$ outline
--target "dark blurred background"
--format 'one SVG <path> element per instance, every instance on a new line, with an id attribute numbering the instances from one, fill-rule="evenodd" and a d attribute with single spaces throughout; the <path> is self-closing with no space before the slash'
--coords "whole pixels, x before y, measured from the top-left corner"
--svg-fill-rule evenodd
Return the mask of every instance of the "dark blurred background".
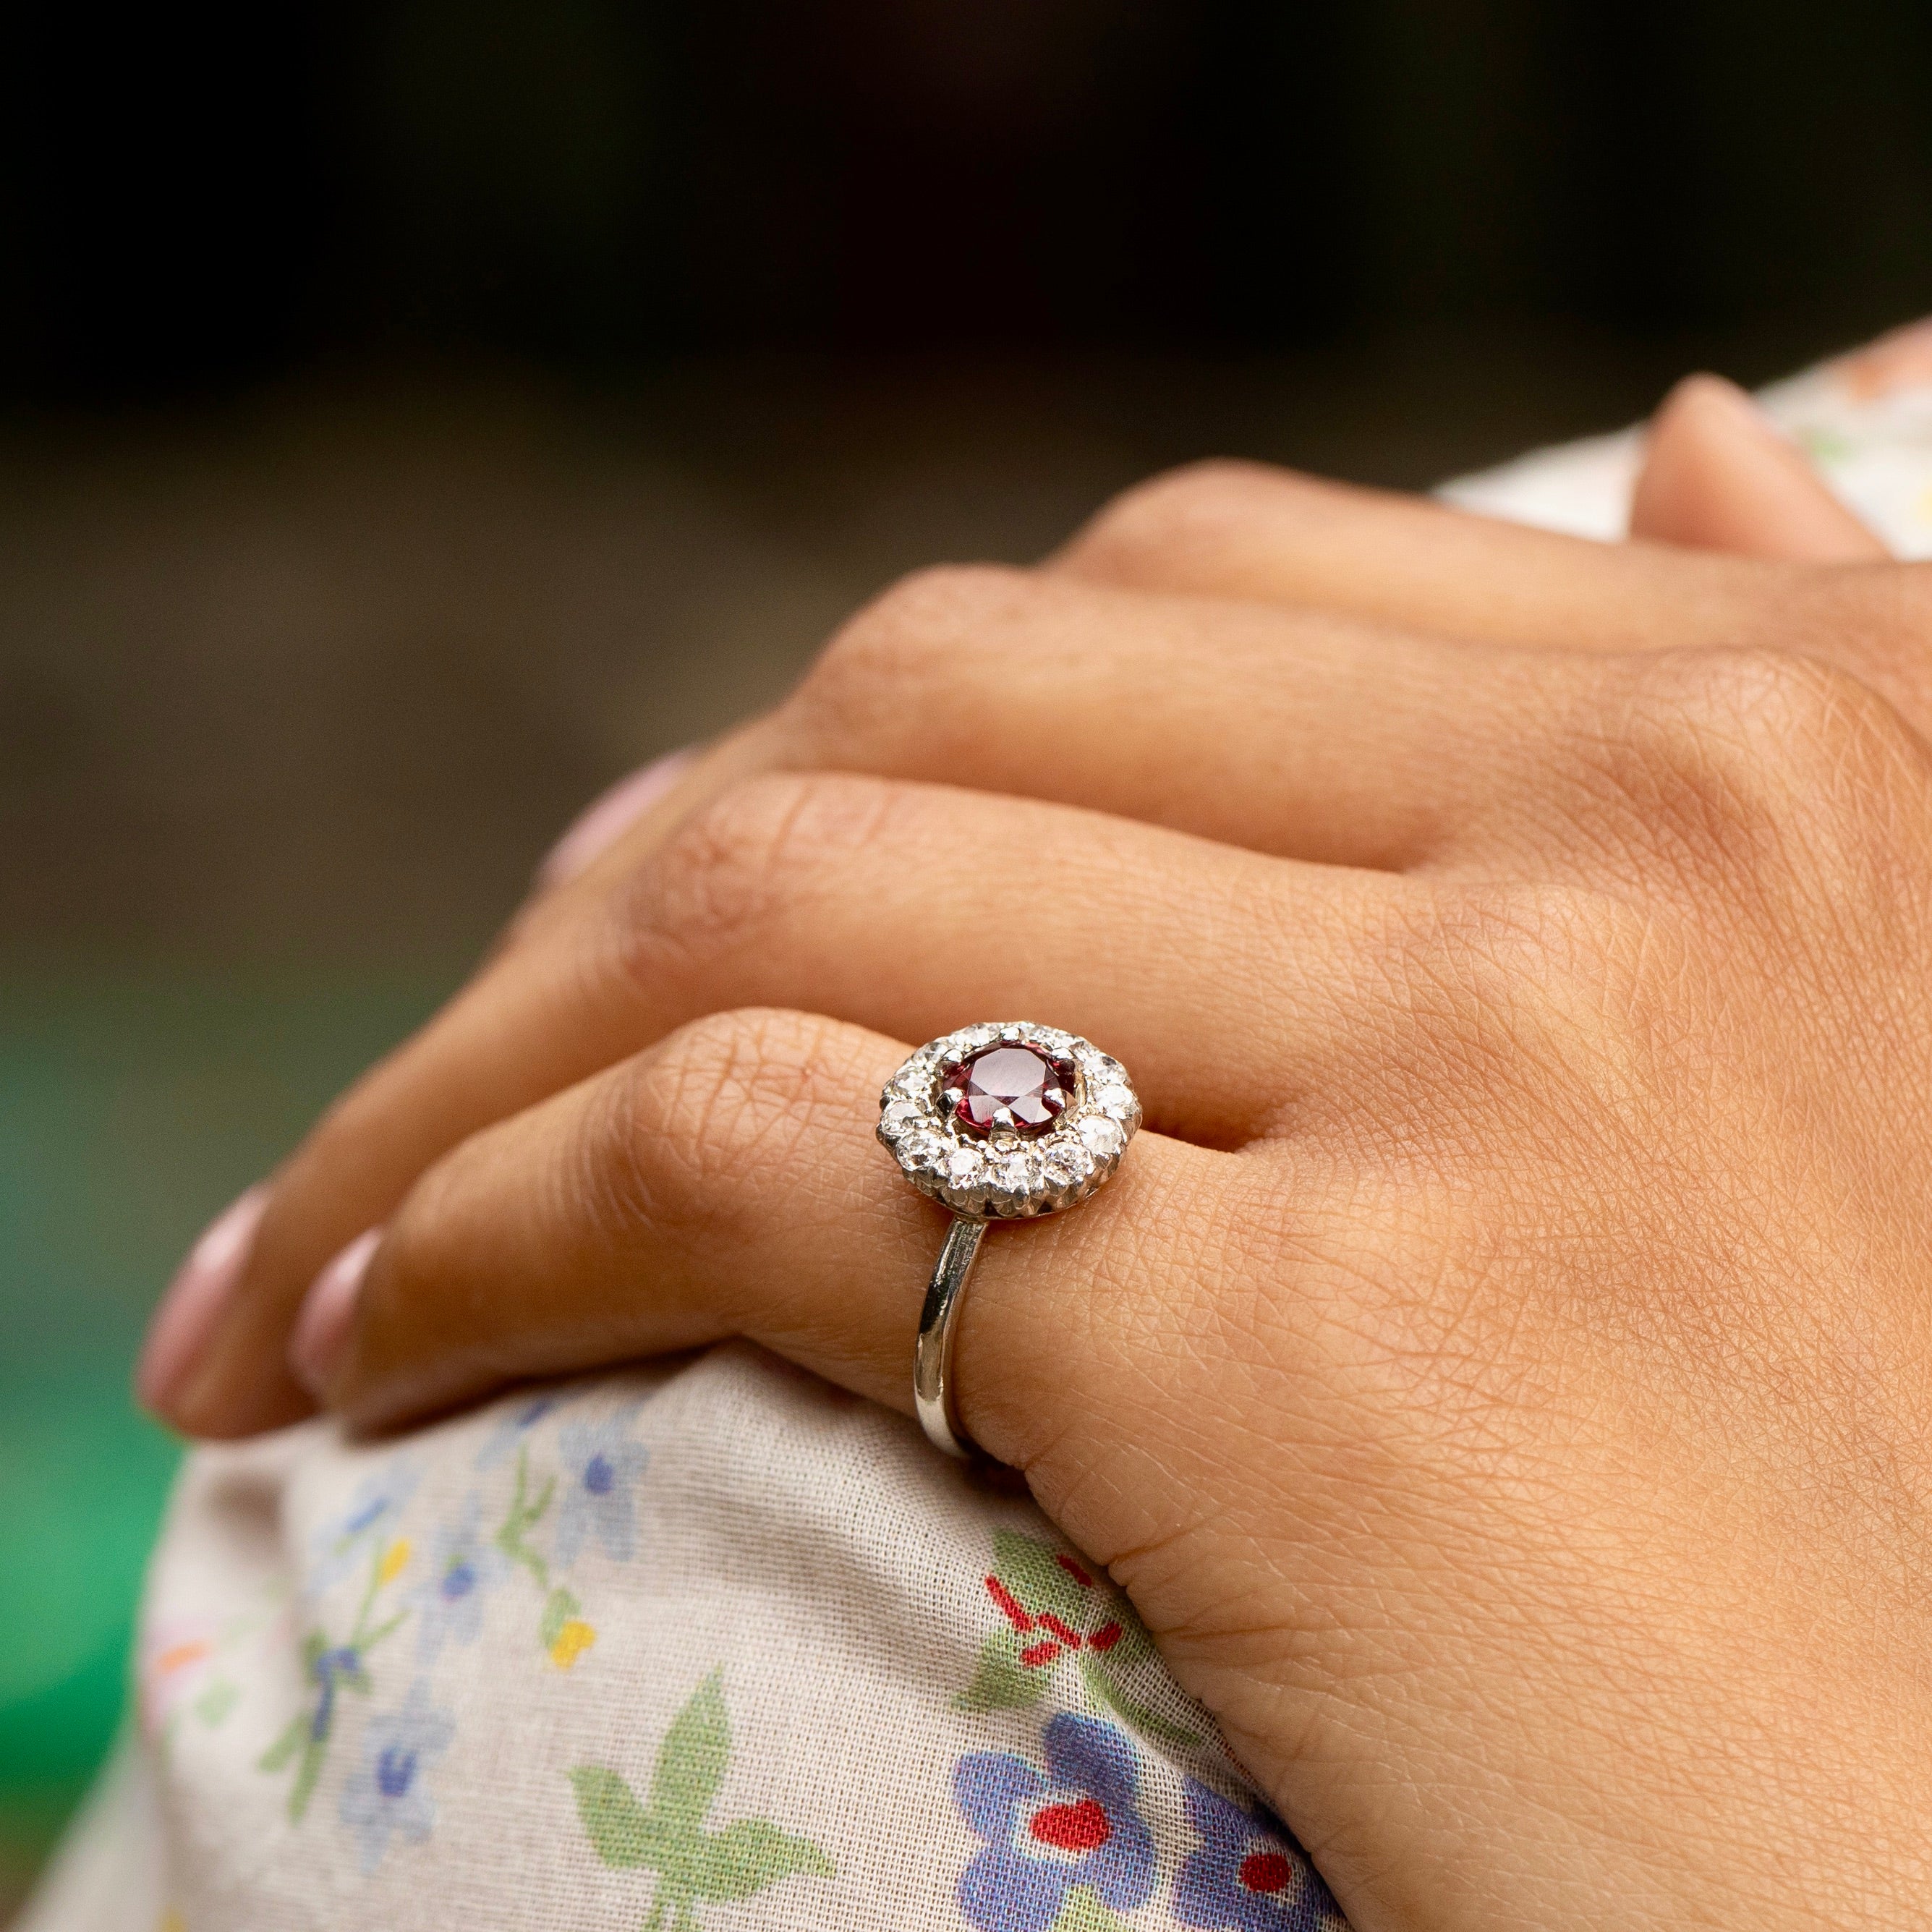
<path id="1" fill-rule="evenodd" d="M 1932 306 L 1932 10 L 1884 0 L 1640 0 L 1614 8 L 1518 0 L 1360 0 L 1332 8 L 1212 0 L 406 1 L 392 6 L 290 3 L 240 15 L 70 4 L 9 22 L 0 133 L 0 1906 L 19 1889 L 116 1721 L 132 1598 L 172 1454 L 122 1394 L 142 1315 L 197 1226 L 283 1150 L 331 1090 L 454 982 L 575 806 L 628 766 L 777 695 L 841 612 L 898 571 L 934 557 L 1032 557 L 1106 494 L 1157 465 L 1224 451 L 1406 486 L 1642 413 L 1674 374 L 1701 364 L 1752 382 Z"/>

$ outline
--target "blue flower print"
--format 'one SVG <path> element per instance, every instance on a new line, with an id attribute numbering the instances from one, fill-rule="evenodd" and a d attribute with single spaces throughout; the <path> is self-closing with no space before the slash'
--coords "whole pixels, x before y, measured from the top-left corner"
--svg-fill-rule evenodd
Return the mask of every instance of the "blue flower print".
<path id="1" fill-rule="evenodd" d="M 977 1932 L 1048 1932 L 1074 1886 L 1088 1886 L 1106 1908 L 1130 1911 L 1148 1898 L 1155 1882 L 1153 1836 L 1136 1807 L 1136 1778 L 1132 1750 L 1124 1734 L 1112 1726 L 1071 1713 L 1050 1720 L 1042 1735 L 1046 1772 L 1015 1754 L 972 1754 L 960 1760 L 953 1778 L 956 1801 L 971 1828 L 986 1842 L 961 1876 L 957 1894 L 961 1912 Z"/>
<path id="2" fill-rule="evenodd" d="M 436 1809 L 425 1787 L 427 1772 L 446 1753 L 456 1730 L 453 1716 L 430 1706 L 426 1682 L 418 1680 L 400 1709 L 371 1718 L 363 1734 L 362 1764 L 344 1786 L 340 1803 L 340 1820 L 358 1840 L 360 1864 L 364 1874 L 373 1872 L 384 1858 L 393 1834 L 414 1844 L 427 1840 L 434 1828 Z"/>
<path id="3" fill-rule="evenodd" d="M 418 1610 L 418 1657 L 424 1664 L 433 1664 L 446 1640 L 467 1646 L 482 1634 L 484 1598 L 508 1574 L 506 1560 L 480 1528 L 481 1498 L 472 1492 L 466 1500 L 461 1516 L 455 1523 L 439 1526 L 432 1534 L 428 1553 L 412 1597 Z"/>
<path id="4" fill-rule="evenodd" d="M 1204 1842 L 1186 1858 L 1175 1880 L 1173 1915 L 1181 1924 L 1225 1932 L 1347 1932 L 1347 1923 L 1330 1892 L 1291 1834 L 1269 1814 L 1247 1809 L 1190 1778 L 1184 1785 L 1189 1820 Z"/>
<path id="5" fill-rule="evenodd" d="M 649 1461 L 649 1450 L 627 1435 L 637 1407 L 635 1404 L 599 1420 L 574 1423 L 560 1430 L 556 1446 L 562 1466 L 562 1497 L 556 1526 L 555 1558 L 566 1568 L 574 1564 L 589 1536 L 593 1534 L 608 1555 L 616 1561 L 628 1561 L 634 1554 L 635 1539 L 634 1486 Z"/>
<path id="6" fill-rule="evenodd" d="M 344 1508 L 319 1528 L 312 1539 L 306 1589 L 310 1596 L 318 1596 L 362 1564 L 372 1541 L 391 1535 L 421 1480 L 421 1470 L 408 1458 L 396 1457 L 366 1477 L 357 1486 Z"/>
<path id="7" fill-rule="evenodd" d="M 584 1392 L 585 1384 L 546 1390 L 512 1400 L 503 1405 L 492 1430 L 477 1456 L 476 1466 L 479 1472 L 488 1471 L 503 1463 L 527 1442 L 531 1432 L 549 1416 Z"/>

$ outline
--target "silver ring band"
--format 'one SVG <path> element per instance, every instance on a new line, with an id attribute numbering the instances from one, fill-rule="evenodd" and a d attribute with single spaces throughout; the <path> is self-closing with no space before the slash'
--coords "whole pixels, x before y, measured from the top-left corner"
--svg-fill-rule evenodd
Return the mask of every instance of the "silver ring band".
<path id="1" fill-rule="evenodd" d="M 972 1460 L 980 1454 L 958 1419 L 952 1372 L 957 1316 L 965 1286 L 976 1261 L 987 1225 L 985 1222 L 956 1217 L 947 1234 L 925 1298 L 915 1352 L 914 1394 L 917 1417 L 928 1440 L 944 1453 L 963 1460 Z"/>
<path id="2" fill-rule="evenodd" d="M 922 1306 L 914 1362 L 914 1406 L 927 1438 L 947 1455 L 968 1460 L 982 1454 L 959 1419 L 953 1364 L 958 1310 L 988 1226 L 993 1220 L 1031 1219 L 1083 1202 L 1112 1175 L 1142 1116 L 1125 1068 L 1087 1041 L 1060 1030 L 1018 1022 L 972 1026 L 931 1042 L 910 1056 L 882 1091 L 878 1136 L 913 1184 L 954 1214 Z"/>

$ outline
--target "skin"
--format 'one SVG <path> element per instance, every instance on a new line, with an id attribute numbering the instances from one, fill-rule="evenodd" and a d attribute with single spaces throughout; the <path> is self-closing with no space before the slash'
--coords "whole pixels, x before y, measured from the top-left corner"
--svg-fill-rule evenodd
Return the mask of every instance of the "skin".
<path id="1" fill-rule="evenodd" d="M 878 1090 L 913 1043 L 978 1017 L 1024 1015 L 1086 1034 L 1133 1070 L 1149 1124 L 1098 1201 L 989 1240 L 962 1320 L 965 1423 L 1130 1592 L 1168 1660 L 1303 1837 L 1359 1929 L 1916 1926 L 1932 1880 L 1928 1509 L 1932 1486 L 1932 1287 L 1924 1177 L 1932 1153 L 1932 577 L 1895 563 L 1721 394 L 1691 387 L 1660 412 L 1629 546 L 1594 546 L 1282 473 L 1222 465 L 1157 480 L 1114 505 L 1042 572 L 941 571 L 908 580 L 852 620 L 786 707 L 717 748 L 586 870 L 529 906 L 470 988 L 341 1102 L 276 1180 L 238 1294 L 169 1411 L 199 1433 L 241 1435 L 307 1412 L 284 1352 L 306 1284 L 363 1227 L 385 1226 L 326 1396 L 355 1423 L 386 1427 L 524 1377 L 746 1334 L 875 1400 L 908 1407 L 911 1329 L 944 1222 L 872 1140 Z"/>

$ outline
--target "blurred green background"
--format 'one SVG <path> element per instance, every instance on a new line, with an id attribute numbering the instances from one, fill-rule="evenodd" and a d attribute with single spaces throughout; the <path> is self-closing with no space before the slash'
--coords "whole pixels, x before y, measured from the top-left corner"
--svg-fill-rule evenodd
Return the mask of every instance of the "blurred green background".
<path id="1" fill-rule="evenodd" d="M 1406 486 L 1642 413 L 1676 374 L 1707 365 L 1750 382 L 1932 307 L 1932 13 L 1894 0 L 1652 0 L 1612 10 L 1540 0 L 1378 0 L 1329 10 L 1240 0 L 484 1 L 292 2 L 248 22 L 190 10 L 42 8 L 9 28 L 9 112 L 0 119 L 0 1915 L 20 1893 L 112 1732 L 140 1572 L 176 1450 L 129 1405 L 128 1376 L 148 1308 L 202 1222 L 286 1150 L 330 1094 L 458 982 L 572 812 L 623 770 L 778 696 L 841 614 L 901 571 L 936 558 L 1034 558 L 1108 494 L 1156 466 L 1219 452 Z"/>
<path id="2" fill-rule="evenodd" d="M 422 980 L 328 982 L 291 976 L 108 971 L 14 963 L 0 975 L 0 1308 L 8 1341 L 0 1374 L 0 1510 L 8 1551 L 0 1588 L 0 1858 L 14 1890 L 83 1786 L 122 1708 L 132 1604 L 176 1448 L 128 1402 L 127 1376 L 143 1308 L 208 1208 L 247 1182 L 267 1150 L 284 1145 L 344 1076 L 423 1009 L 436 989 Z"/>

